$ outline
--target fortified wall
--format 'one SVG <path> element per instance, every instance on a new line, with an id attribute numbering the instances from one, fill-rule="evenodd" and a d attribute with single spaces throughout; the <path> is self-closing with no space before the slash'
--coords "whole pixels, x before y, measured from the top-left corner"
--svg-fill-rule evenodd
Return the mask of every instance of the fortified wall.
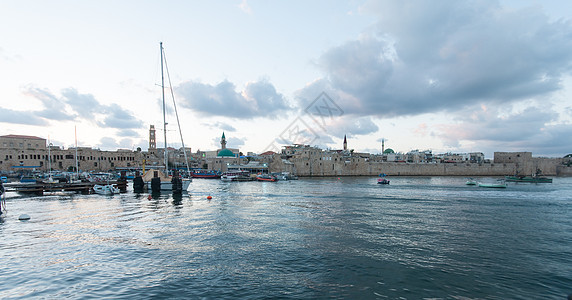
<path id="1" fill-rule="evenodd" d="M 309 147 L 301 147 L 284 155 L 276 154 L 269 168 L 270 172 L 288 171 L 300 176 L 375 176 L 382 174 L 397 176 L 485 176 L 530 175 L 535 174 L 538 170 L 545 176 L 572 176 L 572 166 L 564 164 L 563 158 L 533 158 L 531 152 L 495 152 L 493 161 L 489 163 L 482 162 L 478 163 L 463 162 L 443 163 L 429 162 L 415 163 L 382 161 L 372 156 L 364 154 L 355 154 L 345 151 L 323 151 L 317 148 Z"/>

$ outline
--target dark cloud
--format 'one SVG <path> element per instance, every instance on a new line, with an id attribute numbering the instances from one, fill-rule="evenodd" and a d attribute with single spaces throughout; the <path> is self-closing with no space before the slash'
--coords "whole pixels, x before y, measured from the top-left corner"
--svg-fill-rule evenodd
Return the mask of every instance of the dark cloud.
<path id="1" fill-rule="evenodd" d="M 357 39 L 326 51 L 316 62 L 317 66 L 324 71 L 325 77 L 311 84 L 298 93 L 301 101 L 307 101 L 317 90 L 328 91 L 347 114 L 387 116 L 416 115 L 429 112 L 446 111 L 455 111 L 475 102 L 500 104 L 528 98 L 540 98 L 562 88 L 561 83 L 564 76 L 569 74 L 572 66 L 572 23 L 560 20 L 552 23 L 539 9 L 507 10 L 494 1 L 374 1 L 363 7 L 363 12 L 376 14 L 380 20 L 373 29 L 363 34 Z"/>
<path id="2" fill-rule="evenodd" d="M 266 80 L 248 83 L 243 91 L 237 93 L 235 84 L 228 81 L 224 81 L 216 85 L 205 84 L 196 82 L 185 82 L 175 89 L 182 98 L 181 106 L 185 107 L 194 111 L 214 116 L 222 116 L 243 119 L 248 119 L 258 117 L 277 117 L 280 113 L 290 109 L 284 97 L 276 91 L 273 85 Z"/>

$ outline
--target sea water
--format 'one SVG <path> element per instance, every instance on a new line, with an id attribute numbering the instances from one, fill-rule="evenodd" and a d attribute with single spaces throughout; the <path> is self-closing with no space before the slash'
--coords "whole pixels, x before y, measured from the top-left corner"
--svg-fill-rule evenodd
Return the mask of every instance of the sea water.
<path id="1" fill-rule="evenodd" d="M 565 299 L 572 291 L 572 178 L 555 178 L 552 184 L 511 184 L 505 189 L 490 189 L 465 185 L 465 177 L 392 177 L 390 185 L 378 185 L 373 177 L 343 177 L 274 182 L 223 182 L 219 180 L 195 179 L 187 192 L 181 196 L 126 193 L 112 196 L 88 195 L 52 195 L 30 197 L 9 193 L 6 200 L 8 212 L 0 219 L 0 299 L 87 299 L 91 298 L 142 299 L 180 298 L 193 299 Z M 17 220 L 22 213 L 32 218 L 27 221 Z"/>

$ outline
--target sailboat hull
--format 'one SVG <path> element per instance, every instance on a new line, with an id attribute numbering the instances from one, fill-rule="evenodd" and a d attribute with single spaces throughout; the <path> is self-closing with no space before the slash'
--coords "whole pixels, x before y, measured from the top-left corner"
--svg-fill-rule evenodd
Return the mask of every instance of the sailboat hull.
<path id="1" fill-rule="evenodd" d="M 163 191 L 172 191 L 173 187 L 172 183 L 169 181 L 162 181 L 161 183 L 160 190 Z M 190 185 L 191 182 L 192 181 L 184 179 L 186 180 L 182 180 L 182 190 L 186 191 Z M 151 182 L 150 181 L 145 183 L 148 190 L 152 190 Z"/>

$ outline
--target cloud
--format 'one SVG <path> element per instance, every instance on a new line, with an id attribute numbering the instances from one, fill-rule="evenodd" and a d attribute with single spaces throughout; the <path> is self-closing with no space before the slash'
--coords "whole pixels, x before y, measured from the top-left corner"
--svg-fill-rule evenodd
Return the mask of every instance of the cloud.
<path id="1" fill-rule="evenodd" d="M 76 115 L 72 113 L 66 112 L 66 106 L 65 100 L 57 97 L 51 93 L 47 90 L 29 86 L 24 92 L 24 94 L 31 96 L 42 102 L 43 106 L 44 106 L 43 110 L 35 111 L 34 110 L 34 114 L 40 117 L 50 120 L 64 121 L 75 120 Z"/>
<path id="2" fill-rule="evenodd" d="M 238 6 L 242 11 L 248 14 L 252 14 L 252 10 L 250 6 L 248 5 L 247 0 L 242 0 L 240 4 Z"/>
<path id="3" fill-rule="evenodd" d="M 42 102 L 44 109 L 27 113 L 38 117 L 26 117 L 36 124 L 46 124 L 45 120 L 64 121 L 69 121 L 86 120 L 104 128 L 116 128 L 122 130 L 143 128 L 143 122 L 135 117 L 132 113 L 116 104 L 107 105 L 101 104 L 92 94 L 82 94 L 73 88 L 62 89 L 60 98 L 48 90 L 35 87 L 26 87 L 24 93 Z M 123 131 L 129 136 L 133 136 L 133 132 Z"/>
<path id="4" fill-rule="evenodd" d="M 219 129 L 226 132 L 236 132 L 236 128 L 229 124 L 224 122 L 215 122 L 213 123 L 202 123 L 203 126 L 206 126 L 212 129 Z"/>
<path id="5" fill-rule="evenodd" d="M 0 114 L 3 118 L 0 118 L 0 122 L 6 123 L 10 123 L 28 125 L 46 126 L 49 123 L 45 119 L 37 116 L 32 113 L 25 111 L 18 111 L 9 109 L 1 108 L 0 106 Z"/>
<path id="6" fill-rule="evenodd" d="M 132 115 L 132 113 L 124 109 L 116 104 L 111 104 L 113 105 L 105 106 L 103 112 L 106 116 L 102 122 L 99 122 L 99 125 L 103 127 L 107 127 L 123 129 L 143 128 L 143 122 Z"/>
<path id="7" fill-rule="evenodd" d="M 140 137 L 140 133 L 139 132 L 132 129 L 120 129 L 122 130 L 118 130 L 117 135 L 121 137 L 133 137 L 135 138 Z"/>
<path id="8" fill-rule="evenodd" d="M 377 132 L 379 128 L 372 120 L 370 117 L 343 116 L 335 119 L 327 125 L 325 131 L 327 134 L 337 138 L 342 138 L 346 135 L 349 137 L 353 136 L 362 135 L 366 135 Z"/>
<path id="9" fill-rule="evenodd" d="M 308 95 L 308 91 L 320 89 L 329 93 L 346 113 L 367 116 L 394 117 L 442 111 L 455 112 L 470 104 L 506 104 L 529 98 L 541 99 L 562 88 L 561 80 L 570 73 L 572 59 L 572 23 L 563 21 L 552 22 L 538 9 L 508 10 L 494 1 L 477 1 L 473 2 L 457 1 L 372 1 L 362 7 L 362 12 L 373 14 L 378 17 L 378 23 L 358 38 L 328 50 L 316 61 L 316 65 L 324 72 L 324 77 L 313 82 L 299 92 L 300 96 Z"/>
<path id="10" fill-rule="evenodd" d="M 216 85 L 205 84 L 191 81 L 183 83 L 176 88 L 177 93 L 182 97 L 181 106 L 199 112 L 214 116 L 222 116 L 240 119 L 249 119 L 257 117 L 278 117 L 281 113 L 290 109 L 284 97 L 276 91 L 273 85 L 266 80 L 247 83 L 245 89 L 238 93 L 234 84 L 228 81 L 224 81 Z"/>
<path id="11" fill-rule="evenodd" d="M 96 146 L 101 149 L 127 149 L 132 150 L 130 149 L 136 150 L 137 147 L 140 147 L 140 145 L 144 145 L 146 146 L 140 148 L 148 147 L 147 146 L 149 145 L 145 145 L 142 141 L 138 140 L 134 140 L 129 138 L 117 139 L 109 137 L 103 137 L 105 138 L 101 138 L 99 144 Z"/>
<path id="12" fill-rule="evenodd" d="M 572 148 L 572 140 L 568 137 L 572 136 L 572 124 L 552 124 L 558 118 L 559 114 L 549 108 L 537 106 L 530 106 L 516 112 L 509 112 L 484 106 L 473 111 L 466 110 L 465 117 L 456 119 L 457 124 L 438 125 L 434 130 L 434 134 L 445 141 L 448 146 L 457 147 L 463 143 L 470 142 L 486 152 L 501 151 L 530 151 L 537 155 L 559 156 L 563 153 L 569 153 Z"/>

